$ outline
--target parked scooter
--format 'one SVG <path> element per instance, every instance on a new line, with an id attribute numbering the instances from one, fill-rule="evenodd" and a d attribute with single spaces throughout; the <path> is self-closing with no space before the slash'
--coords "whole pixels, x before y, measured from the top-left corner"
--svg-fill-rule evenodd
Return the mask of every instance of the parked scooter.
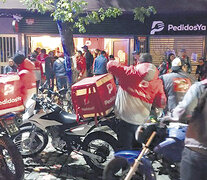
<path id="1" fill-rule="evenodd" d="M 104 167 L 113 156 L 114 153 L 117 149 L 117 140 L 113 136 L 106 132 L 101 131 L 99 128 L 107 124 L 109 121 L 114 119 L 114 115 L 110 114 L 106 117 L 99 118 L 97 126 L 96 125 L 94 119 L 95 118 L 81 119 L 77 122 L 77 117 L 75 114 L 71 114 L 65 111 L 59 106 L 51 102 L 50 98 L 41 98 L 35 97 L 29 108 L 27 110 L 23 117 L 23 122 L 22 127 L 17 135 L 13 136 L 13 140 L 19 149 L 23 157 L 34 156 L 43 151 L 48 143 L 48 136 L 52 137 L 52 143 L 53 147 L 60 151 L 65 152 L 69 154 L 73 151 L 79 154 L 82 154 L 85 160 L 89 166 L 93 169 L 98 172 L 102 171 Z"/>
<path id="2" fill-rule="evenodd" d="M 10 138 L 10 136 L 15 134 L 19 131 L 17 123 L 21 120 L 21 117 L 17 114 L 13 113 L 10 113 L 0 116 L 0 179 L 3 180 L 20 180 L 24 178 L 24 165 L 22 157 L 16 146 Z"/>
<path id="3" fill-rule="evenodd" d="M 179 180 L 180 175 L 179 170 L 179 166 L 181 159 L 181 154 L 184 147 L 184 143 L 185 135 L 187 129 L 187 125 L 179 123 L 172 123 L 168 126 L 158 123 L 144 124 L 144 126 L 138 128 L 136 135 L 136 139 L 140 142 L 144 143 L 145 145 L 142 151 L 120 151 L 115 153 L 114 157 L 104 169 L 103 178 L 105 180 L 115 180 L 122 179 L 127 180 L 131 179 L 142 180 L 144 179 L 149 180 L 156 180 L 156 176 L 155 172 L 161 175 L 168 175 L 170 179 L 175 180 Z M 156 162 L 160 163 L 160 167 L 151 166 Z"/>

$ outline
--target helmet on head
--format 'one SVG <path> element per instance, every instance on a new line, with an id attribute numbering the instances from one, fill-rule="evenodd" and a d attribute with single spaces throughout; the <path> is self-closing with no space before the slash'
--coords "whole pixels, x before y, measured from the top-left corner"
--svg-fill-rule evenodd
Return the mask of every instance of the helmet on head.
<path id="1" fill-rule="evenodd" d="M 171 69 L 174 71 L 176 71 L 182 68 L 182 63 L 180 58 L 178 57 L 177 57 L 172 61 L 172 65 Z"/>
<path id="2" fill-rule="evenodd" d="M 18 65 L 22 63 L 25 59 L 25 56 L 22 54 L 16 54 L 13 59 L 16 64 Z"/>

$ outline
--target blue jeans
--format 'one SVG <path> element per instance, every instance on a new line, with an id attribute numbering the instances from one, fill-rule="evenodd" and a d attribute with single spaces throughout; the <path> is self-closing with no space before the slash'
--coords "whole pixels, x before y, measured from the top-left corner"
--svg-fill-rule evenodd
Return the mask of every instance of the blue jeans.
<path id="1" fill-rule="evenodd" d="M 181 180 L 207 180 L 207 156 L 201 154 L 197 152 L 193 151 L 190 149 L 186 147 L 185 147 L 182 154 L 181 167 L 180 171 L 181 175 Z"/>
<path id="2" fill-rule="evenodd" d="M 57 81 L 57 89 L 59 90 L 63 88 L 67 89 L 68 80 L 67 76 L 62 76 L 60 77 L 56 77 Z"/>

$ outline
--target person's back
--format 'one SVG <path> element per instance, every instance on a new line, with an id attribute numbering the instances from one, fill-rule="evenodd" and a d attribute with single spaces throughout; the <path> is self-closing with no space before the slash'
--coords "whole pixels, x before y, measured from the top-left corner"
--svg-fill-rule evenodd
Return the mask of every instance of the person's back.
<path id="1" fill-rule="evenodd" d="M 54 85 L 54 76 L 53 67 L 54 53 L 55 52 L 51 51 L 47 54 L 49 55 L 45 58 L 45 70 L 46 82 L 43 84 L 45 85 L 51 90 L 53 91 Z M 48 90 L 48 95 L 50 98 L 50 94 L 51 95 L 49 91 Z"/>
<path id="2" fill-rule="evenodd" d="M 106 52 L 104 51 L 102 51 L 100 56 L 99 56 L 95 59 L 93 72 L 95 76 L 96 75 L 99 75 L 107 73 L 106 64 L 107 64 L 107 60 L 105 56 L 106 56 Z"/>
<path id="3" fill-rule="evenodd" d="M 82 47 L 85 53 L 84 55 L 86 59 L 86 65 L 87 75 L 88 77 L 92 76 L 92 72 L 93 60 L 93 56 L 88 49 L 88 45 L 87 47 L 86 45 Z"/>
<path id="4" fill-rule="evenodd" d="M 108 71 L 113 75 L 119 79 L 119 87 L 115 103 L 115 112 L 117 116 L 121 120 L 118 127 L 119 130 L 118 135 L 119 141 L 122 145 L 120 147 L 130 148 L 134 140 L 134 134 L 138 126 L 139 125 L 144 123 L 149 116 L 152 104 L 156 104 L 156 107 L 162 108 L 165 106 L 166 100 L 165 93 L 164 93 L 162 81 L 158 77 L 158 71 L 156 67 L 151 63 L 152 59 L 151 55 L 145 53 L 138 59 L 139 63 L 138 65 L 129 67 L 121 65 L 118 61 L 110 61 L 107 65 Z"/>
<path id="5" fill-rule="evenodd" d="M 172 72 L 164 75 L 160 76 L 160 79 L 162 79 L 164 87 L 165 92 L 167 97 L 167 106 L 165 110 L 165 112 L 169 111 L 171 112 L 183 98 L 187 91 L 190 87 L 195 81 L 195 80 L 191 75 L 187 73 L 182 70 L 182 64 L 180 59 L 179 58 L 175 58 L 172 62 Z"/>
<path id="6" fill-rule="evenodd" d="M 30 99 L 32 95 L 36 93 L 36 79 L 34 71 L 35 67 L 33 63 L 30 60 L 26 59 L 24 55 L 20 54 L 16 54 L 14 57 L 14 61 L 17 65 L 19 70 L 18 75 L 20 76 L 21 84 L 21 90 L 23 98 L 24 104 L 26 107 L 26 102 Z"/>
<path id="7" fill-rule="evenodd" d="M 49 55 L 45 58 L 45 74 L 47 79 L 52 78 L 53 78 L 54 74 L 53 69 L 53 58 L 54 60 L 53 53 L 54 55 L 53 51 L 51 51 L 47 54 Z"/>
<path id="8" fill-rule="evenodd" d="M 54 62 L 53 66 L 53 70 L 55 74 L 56 77 L 65 76 L 66 76 L 66 72 L 65 68 L 64 59 L 63 58 L 59 58 Z"/>
<path id="9" fill-rule="evenodd" d="M 142 63 L 132 67 L 125 67 L 126 74 L 121 75 L 121 71 L 119 75 L 115 73 L 114 75 L 119 79 L 119 86 L 122 87 L 118 89 L 117 96 L 120 96 L 120 98 L 117 98 L 116 101 L 115 111 L 119 114 L 120 118 L 125 120 L 128 122 L 135 124 L 140 124 L 144 123 L 144 121 L 149 115 L 150 110 L 155 98 L 160 107 L 163 107 L 161 101 L 165 102 L 165 96 L 164 94 L 162 81 L 158 77 L 158 71 L 154 65 L 150 63 Z M 110 72 L 110 67 L 109 70 Z"/>
<path id="10" fill-rule="evenodd" d="M 65 59 L 61 57 L 60 57 L 54 62 L 53 66 L 53 70 L 55 74 L 57 82 L 57 86 L 58 90 L 62 89 L 63 88 L 67 88 L 68 78 L 67 79 L 67 74 L 65 68 Z"/>
<path id="11" fill-rule="evenodd" d="M 206 89 L 207 85 L 207 79 L 199 82 L 194 83 L 190 88 L 186 94 L 181 102 L 176 107 L 172 113 L 171 121 L 175 121 L 188 122 L 189 125 L 186 134 L 185 143 L 185 147 L 182 154 L 181 167 L 180 171 L 182 180 L 195 180 L 199 179 L 204 180 L 207 176 L 207 132 L 207 115 L 206 111 L 207 105 L 206 99 L 207 93 Z"/>

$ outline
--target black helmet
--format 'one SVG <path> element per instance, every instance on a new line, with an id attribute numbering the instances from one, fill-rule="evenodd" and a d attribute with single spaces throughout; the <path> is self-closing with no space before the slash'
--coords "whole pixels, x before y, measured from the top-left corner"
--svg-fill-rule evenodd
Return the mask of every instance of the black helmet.
<path id="1" fill-rule="evenodd" d="M 23 54 L 16 54 L 13 59 L 16 64 L 20 64 L 24 61 L 25 57 Z"/>

